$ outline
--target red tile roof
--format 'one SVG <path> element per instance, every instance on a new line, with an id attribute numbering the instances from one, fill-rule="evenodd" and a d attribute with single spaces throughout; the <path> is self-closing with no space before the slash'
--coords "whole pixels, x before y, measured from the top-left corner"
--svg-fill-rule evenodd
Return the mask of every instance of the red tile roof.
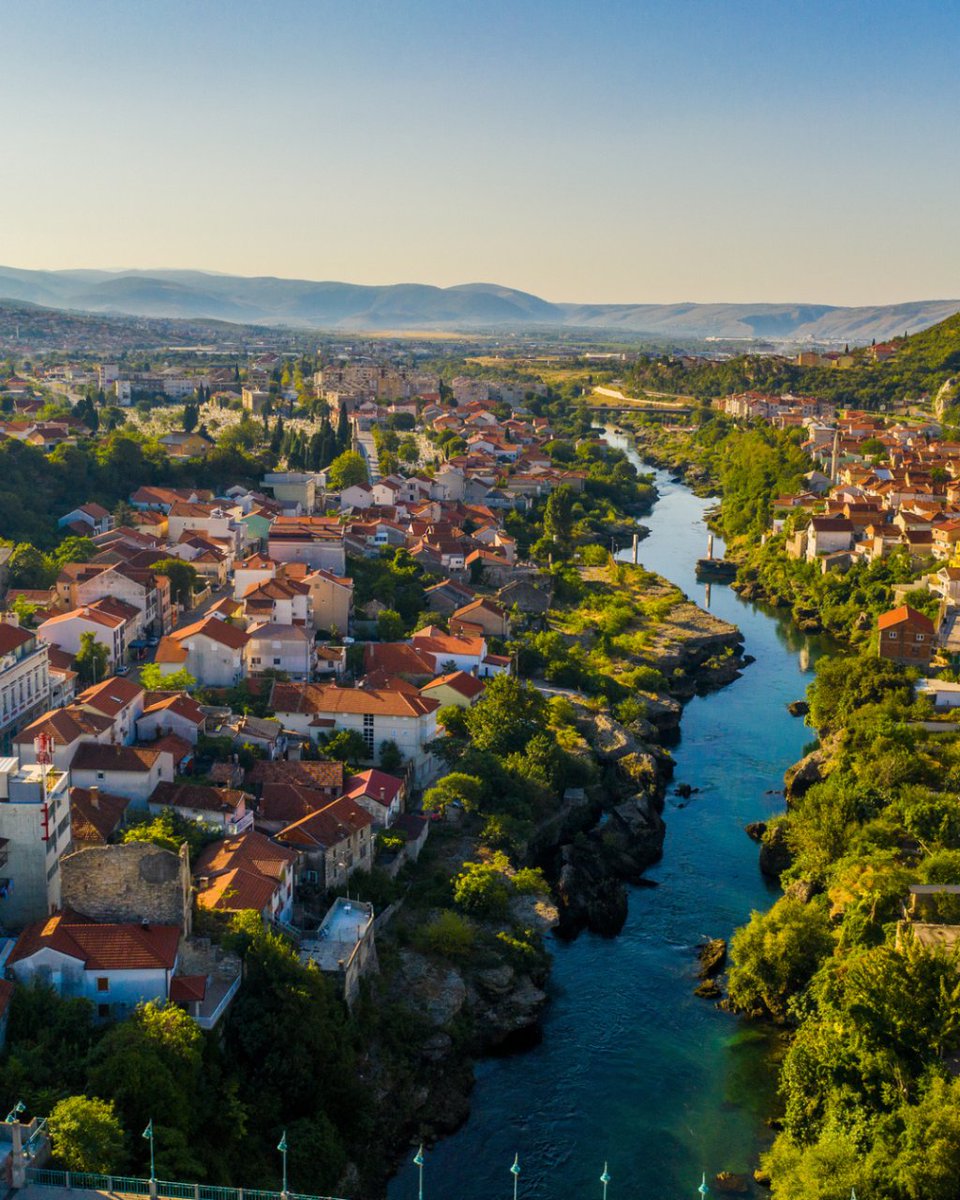
<path id="1" fill-rule="evenodd" d="M 130 802 L 128 798 L 122 797 L 93 788 L 72 787 L 69 792 L 71 831 L 74 841 L 103 845 L 122 823 L 124 814 Z"/>
<path id="2" fill-rule="evenodd" d="M 343 842 L 360 830 L 371 827 L 373 823 L 373 817 L 351 797 L 345 796 L 330 803 L 323 808 L 304 817 L 277 833 L 278 839 L 299 847 L 317 847 L 330 848 Z"/>
<path id="3" fill-rule="evenodd" d="M 916 625 L 921 629 L 931 634 L 934 632 L 934 624 L 932 620 L 908 605 L 904 604 L 881 615 L 878 620 L 878 628 L 882 631 L 905 622 L 909 622 Z"/>
<path id="4" fill-rule="evenodd" d="M 175 965 L 181 932 L 179 926 L 167 925 L 97 923 L 68 913 L 58 913 L 46 920 L 35 923 L 23 931 L 7 961 L 9 966 L 30 957 L 43 948 L 49 948 L 81 961 L 88 970 L 172 969 Z"/>

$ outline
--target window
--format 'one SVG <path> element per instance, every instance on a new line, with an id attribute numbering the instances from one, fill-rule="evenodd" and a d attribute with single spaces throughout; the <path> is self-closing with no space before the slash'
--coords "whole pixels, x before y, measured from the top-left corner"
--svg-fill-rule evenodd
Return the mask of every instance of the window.
<path id="1" fill-rule="evenodd" d="M 925 635 L 919 633 L 915 635 L 915 640 L 918 642 L 923 642 L 925 639 Z"/>
<path id="2" fill-rule="evenodd" d="M 888 634 L 888 639 L 896 640 L 897 636 L 897 631 L 890 631 Z"/>
<path id="3" fill-rule="evenodd" d="M 368 752 L 372 758 L 374 749 L 374 718 L 373 714 L 363 714 L 363 736 Z"/>
<path id="4" fill-rule="evenodd" d="M 98 992 L 103 993 L 109 991 L 109 977 L 97 977 L 96 984 Z"/>
<path id="5" fill-rule="evenodd" d="M 273 657 L 273 666 L 280 666 L 282 661 L 280 657 Z"/>
<path id="6" fill-rule="evenodd" d="M 97 1007 L 97 1014 L 100 1019 L 108 1019 L 110 1016 L 110 1004 L 99 1004 Z"/>

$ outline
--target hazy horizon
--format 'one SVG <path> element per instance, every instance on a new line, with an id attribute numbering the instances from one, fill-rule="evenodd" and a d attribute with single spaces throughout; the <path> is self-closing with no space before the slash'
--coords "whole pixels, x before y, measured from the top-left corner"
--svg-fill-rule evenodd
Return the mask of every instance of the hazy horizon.
<path id="1" fill-rule="evenodd" d="M 701 0 L 606 0 L 588 7 L 574 0 L 491 0 L 480 9 L 454 0 L 416 0 L 406 3 L 279 0 L 269 8 L 244 0 L 228 5 L 171 0 L 160 9 L 111 0 L 49 1 L 6 9 L 0 20 L 9 52 L 0 88 L 6 113 L 0 143 L 10 176 L 0 200 L 0 261 L 36 269 L 188 270 L 366 284 L 495 282 L 561 303 L 753 303 L 875 305 L 954 297 L 960 290 L 960 239 L 956 235 L 960 85 L 953 58 L 960 36 L 960 7 L 920 0 L 912 5 L 736 0 L 718 7 Z M 149 262 L 164 266 L 100 268 L 99 264 Z"/>
<path id="2" fill-rule="evenodd" d="M 302 275 L 280 275 L 273 272 L 250 274 L 238 271 L 226 271 L 213 268 L 188 266 L 138 266 L 122 267 L 85 264 L 69 267 L 40 267 L 19 263 L 1 262 L 0 270 L 67 272 L 99 272 L 118 275 L 145 275 L 190 273 L 251 280 L 272 279 L 288 282 L 326 283 L 378 288 L 408 285 L 439 288 L 445 290 L 473 286 L 492 286 L 508 288 L 531 295 L 557 305 L 572 304 L 586 304 L 626 306 L 665 306 L 689 304 L 704 305 L 823 305 L 840 308 L 879 307 L 919 303 L 960 302 L 960 281 L 957 286 L 955 295 L 921 295 L 895 298 L 884 302 L 865 301 L 848 304 L 835 301 L 828 297 L 805 299 L 774 297 L 767 299 L 750 298 L 739 300 L 708 298 L 694 300 L 687 296 L 670 299 L 637 298 L 622 300 L 599 299 L 584 301 L 576 297 L 545 295 L 522 285 L 493 279 L 466 279 L 448 284 L 437 284 L 428 279 L 405 278 L 387 281 L 374 279 L 368 281 L 346 278 L 312 278 Z"/>

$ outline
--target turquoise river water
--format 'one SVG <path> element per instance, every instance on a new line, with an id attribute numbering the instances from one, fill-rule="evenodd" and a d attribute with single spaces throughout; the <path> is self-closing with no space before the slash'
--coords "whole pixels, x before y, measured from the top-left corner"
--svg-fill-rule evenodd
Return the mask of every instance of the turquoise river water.
<path id="1" fill-rule="evenodd" d="M 776 895 L 758 873 L 756 845 L 743 833 L 746 822 L 766 818 L 782 807 L 782 775 L 813 735 L 785 706 L 803 695 L 818 647 L 786 623 L 714 583 L 708 600 L 711 612 L 738 625 L 755 660 L 732 685 L 686 705 L 674 779 L 702 789 L 685 802 L 669 792 L 664 813 L 667 829 L 663 860 L 646 874 L 658 887 L 632 889 L 627 922 L 620 936 L 609 940 L 585 933 L 572 943 L 553 942 L 554 968 L 542 1043 L 527 1053 L 479 1063 L 470 1119 L 458 1132 L 425 1153 L 424 1192 L 427 1200 L 509 1200 L 514 1187 L 509 1167 L 519 1153 L 519 1196 L 525 1200 L 601 1197 L 603 1162 L 609 1162 L 609 1200 L 695 1200 L 702 1172 L 751 1170 L 761 1145 L 772 1086 L 767 1044 L 760 1033 L 692 994 L 696 981 L 695 945 L 706 937 L 727 936 L 755 909 L 769 907 Z M 657 470 L 658 502 L 645 522 L 651 534 L 640 543 L 640 561 L 707 606 L 706 588 L 694 579 L 694 562 L 706 552 L 705 500 Z M 389 1200 L 412 1200 L 417 1194 L 417 1169 L 408 1163 L 390 1184 Z M 610 433 L 607 438 L 643 466 L 626 438 Z"/>

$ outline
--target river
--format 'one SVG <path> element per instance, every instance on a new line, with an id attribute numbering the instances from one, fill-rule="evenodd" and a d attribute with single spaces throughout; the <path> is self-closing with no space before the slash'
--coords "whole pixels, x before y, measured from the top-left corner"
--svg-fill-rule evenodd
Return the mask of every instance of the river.
<path id="1" fill-rule="evenodd" d="M 669 793 L 664 813 L 667 829 L 663 860 L 646 874 L 658 887 L 632 889 L 626 926 L 614 940 L 583 934 L 574 943 L 553 942 L 552 999 L 545 1016 L 543 1042 L 526 1054 L 480 1062 L 469 1121 L 427 1153 L 423 1185 L 427 1200 L 488 1200 L 513 1194 L 509 1165 L 520 1154 L 519 1196 L 527 1200 L 560 1200 L 565 1196 L 601 1198 L 603 1162 L 609 1162 L 610 1200 L 679 1200 L 695 1196 L 702 1172 L 748 1171 L 755 1163 L 773 1086 L 763 1035 L 691 993 L 696 983 L 695 945 L 706 936 L 727 936 L 755 909 L 768 907 L 776 896 L 757 869 L 757 846 L 743 833 L 746 822 L 767 818 L 782 806 L 782 796 L 770 794 L 813 735 L 785 706 L 803 695 L 817 646 L 770 612 L 739 599 L 727 586 L 712 584 L 709 610 L 739 626 L 754 662 L 734 684 L 685 706 L 674 779 L 701 789 L 686 802 Z M 656 470 L 659 498 L 646 523 L 651 534 L 640 543 L 640 561 L 706 606 L 706 588 L 694 579 L 694 561 L 706 552 L 705 510 L 713 504 Z M 413 1200 L 417 1193 L 417 1169 L 408 1164 L 391 1183 L 388 1200 Z M 607 438 L 647 471 L 626 437 L 610 434 Z"/>

